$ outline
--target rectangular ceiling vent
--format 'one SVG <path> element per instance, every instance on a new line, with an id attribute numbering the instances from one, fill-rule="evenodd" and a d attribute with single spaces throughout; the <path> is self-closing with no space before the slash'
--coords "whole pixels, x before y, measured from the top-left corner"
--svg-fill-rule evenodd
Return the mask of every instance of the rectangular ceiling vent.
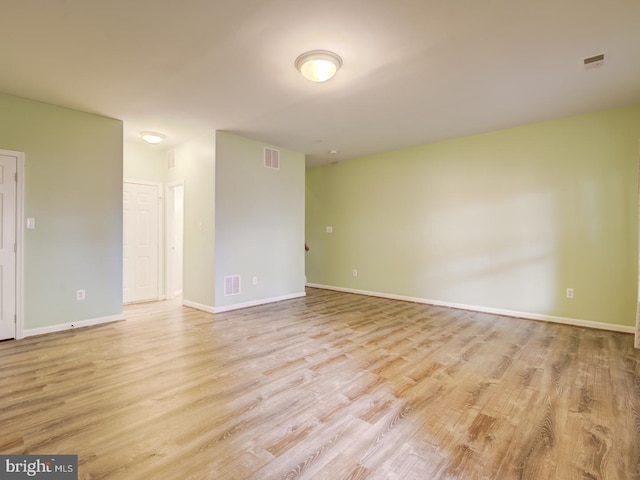
<path id="1" fill-rule="evenodd" d="M 175 154 L 175 149 L 172 149 L 167 152 L 167 166 L 168 170 L 172 170 L 175 169 L 176 165 Z"/>
<path id="2" fill-rule="evenodd" d="M 239 274 L 234 276 L 224 276 L 224 296 L 236 295 L 240 294 L 240 278 Z"/>
<path id="3" fill-rule="evenodd" d="M 597 68 L 603 66 L 604 64 L 605 55 L 604 54 L 601 54 L 587 58 L 583 59 L 584 68 L 587 69 Z"/>
<path id="4" fill-rule="evenodd" d="M 280 166 L 279 165 L 279 150 L 273 149 L 268 147 L 264 147 L 264 167 L 279 170 Z"/>

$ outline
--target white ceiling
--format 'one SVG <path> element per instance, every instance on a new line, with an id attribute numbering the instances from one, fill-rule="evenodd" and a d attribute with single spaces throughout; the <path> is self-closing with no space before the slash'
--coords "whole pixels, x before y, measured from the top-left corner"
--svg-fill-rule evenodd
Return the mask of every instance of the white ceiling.
<path id="1" fill-rule="evenodd" d="M 338 161 L 372 153 L 614 107 L 640 104 L 640 1 L 636 0 L 315 0 L 0 0 L 0 91 L 124 120 L 126 138 L 136 138 L 140 130 L 154 130 L 167 134 L 167 148 L 209 129 L 225 130 L 307 154 L 307 165 Z M 306 81 L 293 66 L 298 54 L 314 49 L 332 50 L 342 56 L 344 65 L 335 78 L 321 85 Z M 582 59 L 605 52 L 605 66 L 585 71 Z"/>

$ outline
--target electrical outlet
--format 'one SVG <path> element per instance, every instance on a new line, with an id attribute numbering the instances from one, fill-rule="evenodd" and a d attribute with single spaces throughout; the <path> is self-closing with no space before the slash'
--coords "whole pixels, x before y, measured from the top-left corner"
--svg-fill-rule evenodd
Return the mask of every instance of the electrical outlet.
<path id="1" fill-rule="evenodd" d="M 257 285 L 258 283 L 258 278 L 257 276 L 253 276 L 253 277 L 252 281 L 253 285 Z"/>
<path id="2" fill-rule="evenodd" d="M 358 271 L 357 269 L 353 269 L 352 272 L 353 277 L 357 277 L 358 275 Z"/>
<path id="3" fill-rule="evenodd" d="M 77 301 L 81 301 L 86 299 L 86 293 L 84 289 L 81 289 L 76 291 L 76 299 Z"/>
<path id="4" fill-rule="evenodd" d="M 574 297 L 574 289 L 572 288 L 567 288 L 566 291 L 566 298 L 571 299 L 575 298 Z"/>
<path id="5" fill-rule="evenodd" d="M 333 227 L 331 226 L 326 226 L 326 233 L 333 233 Z"/>

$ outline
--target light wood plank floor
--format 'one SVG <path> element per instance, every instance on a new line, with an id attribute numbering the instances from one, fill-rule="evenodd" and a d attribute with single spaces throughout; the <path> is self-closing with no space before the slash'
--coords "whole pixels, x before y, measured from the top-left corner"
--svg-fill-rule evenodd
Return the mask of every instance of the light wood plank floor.
<path id="1" fill-rule="evenodd" d="M 640 352 L 632 348 L 632 336 L 308 288 L 308 297 L 213 316 L 169 302 L 126 307 L 127 321 L 0 343 L 0 452 L 6 454 L 79 454 L 80 479 L 399 479 L 559 479 L 640 480 Z"/>

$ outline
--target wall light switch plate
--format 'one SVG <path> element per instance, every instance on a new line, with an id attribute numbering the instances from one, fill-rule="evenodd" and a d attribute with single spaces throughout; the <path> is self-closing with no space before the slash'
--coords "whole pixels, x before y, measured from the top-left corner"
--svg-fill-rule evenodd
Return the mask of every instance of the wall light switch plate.
<path id="1" fill-rule="evenodd" d="M 333 229 L 332 226 L 326 226 L 326 233 L 333 233 Z"/>
<path id="2" fill-rule="evenodd" d="M 35 218 L 29 218 L 25 219 L 27 220 L 26 228 L 29 229 L 35 229 Z"/>

